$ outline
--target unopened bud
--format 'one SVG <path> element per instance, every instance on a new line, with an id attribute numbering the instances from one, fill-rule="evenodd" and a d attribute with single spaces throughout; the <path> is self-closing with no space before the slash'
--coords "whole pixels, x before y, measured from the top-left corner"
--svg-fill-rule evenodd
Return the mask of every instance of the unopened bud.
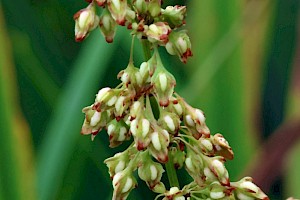
<path id="1" fill-rule="evenodd" d="M 113 189 L 114 187 L 113 198 L 111 199 L 126 199 L 130 192 L 130 191 L 136 187 L 137 183 L 133 175 L 129 171 L 125 170 L 122 171 L 117 173 L 116 173 L 114 177 L 113 178 Z"/>
<path id="2" fill-rule="evenodd" d="M 123 120 L 118 121 L 115 119 L 114 118 L 107 126 L 107 132 L 109 137 L 110 143 L 110 147 L 115 147 L 119 145 L 124 141 L 129 139 L 130 137 L 128 130 L 128 128 L 126 124 Z"/>
<path id="3" fill-rule="evenodd" d="M 112 17 L 110 13 L 107 9 L 104 9 L 100 18 L 99 24 L 101 32 L 105 38 L 108 43 L 114 42 L 113 41 L 115 35 L 116 29 L 116 25 L 117 25 L 115 21 Z"/>
<path id="4" fill-rule="evenodd" d="M 169 135 L 169 134 L 166 130 L 162 129 L 158 126 L 156 126 L 154 131 L 155 132 L 151 133 L 151 142 L 149 146 L 152 156 L 162 163 L 166 163 L 168 160 L 168 148 L 170 140 Z"/>
<path id="5" fill-rule="evenodd" d="M 173 28 L 181 26 L 183 23 L 184 25 L 184 19 L 186 15 L 186 8 L 185 6 L 181 6 L 175 5 L 177 6 L 167 6 L 166 9 L 162 9 L 162 19 L 163 17 L 164 21 L 167 21 L 169 25 Z"/>
<path id="6" fill-rule="evenodd" d="M 175 88 L 176 82 L 174 76 L 167 71 L 163 69 L 159 70 L 158 68 L 151 79 L 151 83 L 153 84 L 155 93 L 156 94 L 159 101 L 160 106 L 164 106 L 165 107 L 169 105 L 170 99 L 174 91 L 174 86 Z"/>
<path id="7" fill-rule="evenodd" d="M 150 0 L 150 1 L 148 5 L 148 10 L 150 14 L 153 18 L 159 16 L 161 12 L 161 0 Z"/>
<path id="8" fill-rule="evenodd" d="M 74 15 L 75 25 L 75 39 L 77 42 L 82 41 L 88 36 L 89 32 L 96 28 L 99 22 L 99 18 L 96 14 L 95 7 L 93 3 L 91 3 L 88 7 L 79 11 Z"/>
<path id="9" fill-rule="evenodd" d="M 143 163 L 140 167 L 139 166 L 138 173 L 139 177 L 147 183 L 148 187 L 152 190 L 154 189 L 156 185 L 160 183 L 162 175 L 162 174 L 164 171 L 164 170 L 161 164 L 153 161 L 152 160 L 148 153 L 147 153 L 142 157 Z M 158 189 L 157 187 L 156 189 Z"/>
<path id="10" fill-rule="evenodd" d="M 191 47 L 191 43 L 189 38 L 185 31 L 175 32 L 173 31 L 169 36 L 169 40 L 167 44 L 166 45 L 166 49 L 170 55 L 177 55 L 183 63 L 186 63 L 188 57 L 192 56 Z"/>
<path id="11" fill-rule="evenodd" d="M 147 12 L 147 5 L 146 0 L 135 0 L 133 3 L 133 5 L 137 11 L 139 15 L 146 14 Z"/>
<path id="12" fill-rule="evenodd" d="M 111 177 L 114 177 L 116 173 L 123 171 L 128 164 L 130 160 L 129 157 L 128 151 L 123 151 L 125 152 L 118 153 L 114 155 L 114 156 L 107 159 L 104 162 L 107 166 L 109 170 L 109 173 Z"/>
<path id="13" fill-rule="evenodd" d="M 228 174 L 228 172 L 225 167 L 223 163 L 219 159 L 215 158 L 213 159 L 212 160 L 210 164 L 210 169 L 213 173 L 218 179 L 222 185 L 224 185 L 228 186 L 230 184 Z"/>
<path id="14" fill-rule="evenodd" d="M 148 35 L 148 40 L 153 43 L 155 42 L 159 42 L 161 44 L 166 44 L 168 41 L 168 37 L 171 31 L 170 27 L 166 24 L 162 22 L 157 22 L 155 23 L 150 25 L 147 31 L 146 32 L 147 37 Z"/>
<path id="15" fill-rule="evenodd" d="M 108 8 L 112 16 L 118 24 L 124 26 L 125 24 L 125 19 L 127 11 L 127 0 L 107 0 Z"/>

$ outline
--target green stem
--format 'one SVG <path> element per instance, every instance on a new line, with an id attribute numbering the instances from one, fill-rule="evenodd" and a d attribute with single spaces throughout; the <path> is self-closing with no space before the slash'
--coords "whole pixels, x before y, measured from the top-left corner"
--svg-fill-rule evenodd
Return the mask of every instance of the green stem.
<path id="1" fill-rule="evenodd" d="M 168 178 L 170 185 L 170 187 L 178 187 L 179 189 L 179 183 L 175 167 L 174 168 L 173 158 L 172 154 L 169 152 L 169 159 L 167 163 L 165 164 Z"/>
<path id="2" fill-rule="evenodd" d="M 145 39 L 141 39 L 142 46 L 143 48 L 144 56 L 146 61 L 150 59 L 151 57 L 151 52 L 150 45 L 149 41 Z"/>
<path id="3" fill-rule="evenodd" d="M 169 159 L 167 163 L 165 164 L 168 177 L 169 181 L 170 187 L 178 187 L 179 189 L 179 183 L 175 167 L 174 168 L 173 157 L 172 155 L 169 151 Z M 141 41 L 143 48 L 144 56 L 146 61 L 150 59 L 151 57 L 151 53 L 150 44 L 147 40 L 143 39 L 141 39 Z M 150 104 L 149 97 L 147 97 L 146 101 L 149 107 L 151 108 Z"/>

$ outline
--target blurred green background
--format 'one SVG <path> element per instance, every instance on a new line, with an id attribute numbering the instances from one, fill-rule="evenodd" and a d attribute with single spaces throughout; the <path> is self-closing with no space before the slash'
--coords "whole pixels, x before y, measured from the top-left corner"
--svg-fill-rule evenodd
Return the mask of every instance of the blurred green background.
<path id="1" fill-rule="evenodd" d="M 74 38 L 74 22 L 72 18 L 74 13 L 88 4 L 84 1 L 34 0 L 1 0 L 0 5 L 0 190 L 0 199 L 7 200 L 98 199 L 111 199 L 112 191 L 111 181 L 102 160 L 123 149 L 109 149 L 107 136 L 105 132 L 98 135 L 93 143 L 88 136 L 80 136 L 80 130 L 84 116 L 80 111 L 83 107 L 91 104 L 99 88 L 107 86 L 113 87 L 119 84 L 115 74 L 127 65 L 129 57 L 130 36 L 125 29 L 119 28 L 113 44 L 106 44 L 99 30 L 94 31 L 84 43 L 75 43 Z M 177 80 L 177 91 L 191 104 L 202 109 L 207 117 L 207 123 L 213 133 L 221 132 L 227 139 L 235 151 L 235 160 L 226 163 L 232 182 L 244 176 L 253 176 L 255 182 L 273 199 L 284 199 L 290 196 L 300 197 L 300 70 L 299 14 L 300 0 L 295 0 L 164 0 L 165 4 L 184 4 L 188 6 L 187 28 L 191 37 L 194 55 L 185 66 L 175 57 L 171 57 L 162 49 L 162 58 L 166 67 L 173 72 Z M 130 195 L 128 199 L 154 199 L 152 194 L 141 181 L 139 187 Z M 143 61 L 140 44 L 136 43 L 134 58 L 137 65 Z M 186 180 L 185 175 L 180 173 L 180 179 Z"/>

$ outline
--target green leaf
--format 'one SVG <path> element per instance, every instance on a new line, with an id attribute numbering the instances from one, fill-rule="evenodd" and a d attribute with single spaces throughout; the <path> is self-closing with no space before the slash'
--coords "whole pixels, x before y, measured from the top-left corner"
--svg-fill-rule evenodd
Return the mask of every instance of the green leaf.
<path id="1" fill-rule="evenodd" d="M 70 161 L 72 153 L 76 147 L 75 145 L 80 136 L 80 128 L 83 121 L 83 114 L 80 112 L 83 107 L 92 103 L 94 97 L 97 92 L 98 87 L 97 83 L 106 75 L 104 73 L 108 66 L 108 62 L 113 55 L 114 50 L 118 47 L 118 42 L 123 35 L 122 31 L 118 32 L 118 36 L 112 45 L 106 44 L 99 32 L 92 34 L 84 44 L 75 64 L 73 73 L 71 74 L 55 109 L 51 120 L 47 128 L 44 139 L 39 152 L 37 169 L 38 177 L 38 192 L 40 200 L 44 200 L 53 199 L 61 186 L 63 177 L 67 166 Z"/>

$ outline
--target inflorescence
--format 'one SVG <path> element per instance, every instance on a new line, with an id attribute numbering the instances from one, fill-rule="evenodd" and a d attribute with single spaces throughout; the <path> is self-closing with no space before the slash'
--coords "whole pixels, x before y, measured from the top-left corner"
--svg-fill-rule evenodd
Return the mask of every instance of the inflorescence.
<path id="1" fill-rule="evenodd" d="M 87 7 L 77 12 L 74 16 L 76 22 L 75 29 L 75 41 L 82 41 L 94 28 L 99 27 L 107 42 L 113 42 L 117 25 L 126 26 L 131 30 L 131 34 L 142 40 L 146 40 L 153 51 L 151 57 L 140 65 L 139 68 L 135 66 L 131 56 L 128 66 L 117 75 L 121 82 L 116 88 L 102 88 L 96 96 L 95 101 L 92 105 L 84 108 L 85 118 L 81 132 L 83 134 L 91 134 L 93 140 L 102 128 L 106 128 L 110 143 L 110 147 L 117 147 L 125 141 L 133 141 L 125 151 L 118 153 L 104 161 L 108 167 L 114 189 L 113 200 L 125 200 L 132 189 L 138 185 L 133 172 L 137 170 L 139 178 L 143 180 L 153 192 L 158 193 L 157 197 L 165 200 L 204 199 L 238 199 L 245 200 L 260 199 L 267 200 L 268 198 L 252 181 L 251 177 L 246 177 L 237 182 L 230 182 L 228 172 L 224 165 L 225 161 L 233 159 L 233 151 L 224 137 L 219 133 L 212 135 L 206 125 L 203 111 L 192 107 L 179 95 L 174 90 L 176 81 L 172 74 L 167 71 L 161 61 L 157 48 L 163 45 L 171 55 L 177 55 L 184 64 L 188 57 L 192 56 L 190 40 L 185 30 L 177 30 L 185 24 L 186 6 L 168 6 L 163 9 L 161 0 L 90 0 Z M 180 190 L 178 186 L 173 186 L 167 190 L 161 178 L 165 170 L 163 164 L 169 163 L 173 164 L 175 169 L 185 168 L 194 180 Z M 103 8 L 100 17 L 97 13 L 98 8 Z"/>

